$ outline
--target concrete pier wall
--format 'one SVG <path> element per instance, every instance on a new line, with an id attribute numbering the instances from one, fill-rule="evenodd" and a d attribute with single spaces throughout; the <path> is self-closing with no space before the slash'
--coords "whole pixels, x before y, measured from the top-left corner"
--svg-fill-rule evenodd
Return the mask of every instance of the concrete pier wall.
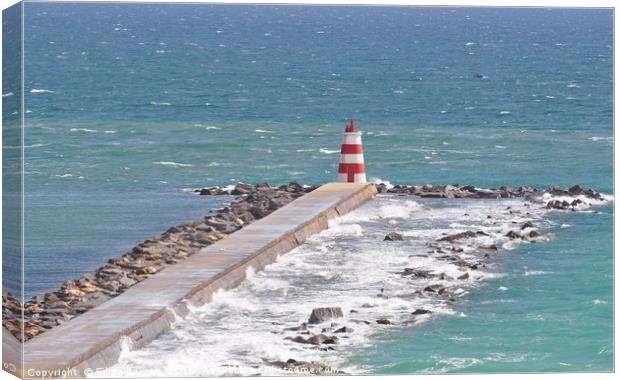
<path id="1" fill-rule="evenodd" d="M 82 377 L 92 371 L 114 365 L 118 360 L 123 344 L 128 344 L 134 349 L 140 348 L 168 329 L 176 315 L 183 317 L 188 313 L 188 304 L 201 305 L 210 301 L 217 290 L 230 289 L 238 285 L 245 279 L 248 268 L 259 270 L 272 263 L 281 255 L 301 244 L 310 236 L 327 228 L 329 220 L 346 213 L 361 205 L 377 193 L 373 184 L 347 183 L 331 183 L 323 186 L 193 255 L 134 286 L 122 294 L 72 320 L 30 340 L 24 344 L 24 377 Z"/>

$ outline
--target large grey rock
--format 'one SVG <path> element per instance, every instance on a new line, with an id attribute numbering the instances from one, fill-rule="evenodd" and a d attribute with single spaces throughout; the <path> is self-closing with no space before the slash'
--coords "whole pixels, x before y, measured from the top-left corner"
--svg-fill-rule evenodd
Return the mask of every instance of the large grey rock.
<path id="1" fill-rule="evenodd" d="M 315 335 L 307 339 L 306 342 L 307 343 L 315 345 L 319 345 L 323 343 L 327 340 L 329 339 L 329 337 L 323 334 L 317 334 L 319 335 Z"/>
<path id="2" fill-rule="evenodd" d="M 242 184 L 237 184 L 230 194 L 235 195 L 242 195 L 251 193 L 254 189 L 252 185 Z"/>
<path id="3" fill-rule="evenodd" d="M 211 242 L 209 233 L 202 231 L 197 231 L 192 235 L 192 239 L 197 242 L 201 244 L 208 244 L 213 243 Z"/>
<path id="4" fill-rule="evenodd" d="M 105 302 L 111 298 L 111 297 L 107 295 L 102 292 L 97 291 L 86 295 L 83 298 L 83 302 L 81 302 L 77 305 L 87 308 L 92 308 L 97 306 Z"/>
<path id="5" fill-rule="evenodd" d="M 308 320 L 308 323 L 315 324 L 327 321 L 332 319 L 339 318 L 343 318 L 343 313 L 341 307 L 322 307 L 313 309 L 311 314 Z"/>

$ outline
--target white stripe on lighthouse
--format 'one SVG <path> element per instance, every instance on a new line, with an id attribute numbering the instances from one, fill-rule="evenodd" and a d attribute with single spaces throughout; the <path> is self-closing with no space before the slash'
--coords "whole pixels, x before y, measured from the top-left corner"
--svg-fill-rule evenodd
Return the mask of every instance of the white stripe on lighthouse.
<path id="1" fill-rule="evenodd" d="M 365 183 L 367 181 L 366 178 L 366 174 L 364 173 L 356 173 L 354 176 L 354 182 L 361 182 Z"/>
<path id="2" fill-rule="evenodd" d="M 363 154 L 341 154 L 340 163 L 346 163 L 344 164 L 353 163 L 358 164 L 364 163 L 364 159 Z"/>
<path id="3" fill-rule="evenodd" d="M 343 135 L 342 144 L 358 145 L 362 145 L 361 134 L 358 132 L 354 132 L 350 133 L 346 133 Z"/>

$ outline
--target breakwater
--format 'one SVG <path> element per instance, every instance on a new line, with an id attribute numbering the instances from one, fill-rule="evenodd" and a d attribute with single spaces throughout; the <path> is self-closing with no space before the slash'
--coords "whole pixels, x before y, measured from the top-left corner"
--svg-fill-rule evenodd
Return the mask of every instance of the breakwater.
<path id="1" fill-rule="evenodd" d="M 84 375 L 88 369 L 106 367 L 116 362 L 124 341 L 129 340 L 134 348 L 139 348 L 167 329 L 177 316 L 187 315 L 188 305 L 198 305 L 208 302 L 218 289 L 228 289 L 237 285 L 244 279 L 248 268 L 259 269 L 273 262 L 277 256 L 286 252 L 305 241 L 308 236 L 327 228 L 328 221 L 357 207 L 376 194 L 376 188 L 369 184 L 329 184 L 321 187 L 270 214 L 268 218 L 264 218 L 250 225 L 168 268 L 164 271 L 133 286 L 121 295 L 105 302 L 92 310 L 26 342 L 24 346 L 24 366 L 27 376 L 50 373 L 63 369 L 75 371 L 75 376 Z M 48 349 L 52 346 L 58 347 L 52 351 Z"/>

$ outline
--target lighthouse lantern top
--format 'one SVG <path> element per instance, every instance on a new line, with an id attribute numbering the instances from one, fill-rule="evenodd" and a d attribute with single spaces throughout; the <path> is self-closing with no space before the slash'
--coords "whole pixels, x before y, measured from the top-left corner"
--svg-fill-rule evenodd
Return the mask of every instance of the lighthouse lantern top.
<path id="1" fill-rule="evenodd" d="M 355 127 L 355 123 L 353 119 L 350 119 L 346 127 L 345 132 L 349 133 L 350 132 L 357 132 L 356 128 Z"/>

